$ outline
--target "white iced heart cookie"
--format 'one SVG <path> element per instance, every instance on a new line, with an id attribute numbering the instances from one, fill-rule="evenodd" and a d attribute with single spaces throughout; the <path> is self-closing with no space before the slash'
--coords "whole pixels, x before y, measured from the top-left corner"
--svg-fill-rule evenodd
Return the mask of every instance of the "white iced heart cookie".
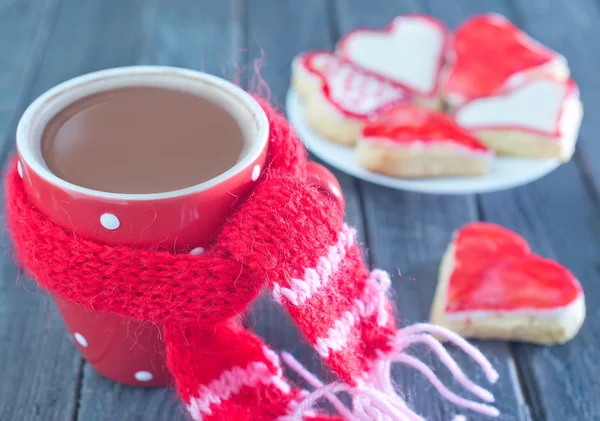
<path id="1" fill-rule="evenodd" d="M 557 157 L 567 162 L 573 154 L 583 113 L 577 86 L 572 80 L 562 81 L 548 78 L 528 82 L 512 90 L 497 95 L 473 99 L 456 109 L 455 116 L 457 122 L 471 131 L 498 154 L 527 157 L 544 158 Z"/>
<path id="2" fill-rule="evenodd" d="M 444 58 L 448 37 L 447 30 L 442 23 L 430 17 L 422 15 L 406 15 L 395 18 L 389 26 L 383 30 L 369 29 L 365 28 L 352 31 L 345 35 L 340 41 L 337 48 L 339 55 L 351 61 L 365 69 L 381 75 L 405 86 L 414 96 L 416 101 L 426 105 L 436 107 L 440 105 L 438 98 L 438 86 L 439 78 L 444 62 Z"/>

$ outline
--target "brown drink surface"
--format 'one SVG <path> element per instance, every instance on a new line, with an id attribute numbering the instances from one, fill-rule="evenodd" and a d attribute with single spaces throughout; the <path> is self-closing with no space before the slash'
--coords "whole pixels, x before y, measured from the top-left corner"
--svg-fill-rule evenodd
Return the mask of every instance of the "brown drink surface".
<path id="1" fill-rule="evenodd" d="M 119 193 L 154 193 L 171 191 L 192 186 L 209 180 L 228 170 L 238 162 L 244 148 L 244 137 L 238 122 L 227 111 L 209 100 L 183 91 L 151 87 L 129 87 L 94 94 L 79 100 L 68 106 L 51 119 L 44 131 L 41 143 L 42 156 L 50 171 L 62 179 L 80 186 L 101 191 Z"/>

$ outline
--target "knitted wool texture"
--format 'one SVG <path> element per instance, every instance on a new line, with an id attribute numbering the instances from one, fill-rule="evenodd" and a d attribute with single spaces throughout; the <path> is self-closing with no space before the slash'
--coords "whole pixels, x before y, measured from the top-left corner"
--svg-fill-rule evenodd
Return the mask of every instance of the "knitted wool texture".
<path id="1" fill-rule="evenodd" d="M 387 339 L 393 332 L 393 317 L 382 327 L 375 322 L 376 314 L 352 322 L 351 331 L 336 340 L 330 338 L 330 330 L 363 299 L 368 273 L 351 229 L 342 225 L 342 218 L 336 204 L 306 182 L 306 152 L 283 117 L 262 103 L 270 122 L 269 165 L 256 189 L 228 220 L 213 244 L 204 255 L 196 256 L 104 245 L 62 228 L 37 211 L 30 203 L 14 164 L 7 178 L 8 218 L 17 254 L 22 264 L 44 288 L 86 307 L 163 325 L 167 351 L 167 360 L 179 393 L 194 419 L 215 420 L 273 420 L 289 413 L 300 396 L 283 377 L 278 358 L 260 339 L 239 325 L 236 316 L 243 313 L 265 286 L 275 289 L 278 300 L 290 313 L 300 329 L 313 344 L 321 343 L 320 352 L 339 375 L 351 384 L 370 368 L 376 349 L 386 349 Z"/>
<path id="2" fill-rule="evenodd" d="M 239 324 L 238 318 L 265 287 L 270 288 L 275 298 L 290 314 L 298 327 L 324 360 L 344 382 L 352 386 L 363 382 L 382 352 L 387 352 L 396 332 L 392 309 L 379 282 L 388 276 L 380 271 L 369 272 L 361 257 L 354 230 L 344 224 L 336 203 L 306 181 L 306 153 L 285 119 L 266 104 L 262 104 L 270 122 L 269 163 L 255 191 L 235 210 L 204 255 L 177 254 L 101 244 L 59 226 L 32 207 L 14 164 L 7 178 L 7 214 L 17 254 L 22 264 L 45 289 L 94 310 L 110 312 L 163 325 L 168 365 L 175 380 L 178 392 L 194 420 L 249 420 L 256 421 L 282 419 L 290 415 L 306 393 L 291 387 L 283 375 L 278 356 L 257 337 Z M 325 416 L 305 415 L 305 419 L 324 420 Z"/>

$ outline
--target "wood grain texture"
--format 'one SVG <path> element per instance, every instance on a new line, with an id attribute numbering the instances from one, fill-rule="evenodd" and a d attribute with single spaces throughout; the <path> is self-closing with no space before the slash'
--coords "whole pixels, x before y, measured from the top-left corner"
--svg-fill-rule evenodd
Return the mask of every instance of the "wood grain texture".
<path id="1" fill-rule="evenodd" d="M 257 81 L 254 69 L 254 62 L 262 57 L 261 75 L 270 89 L 272 102 L 282 107 L 289 84 L 290 77 L 291 61 L 295 55 L 302 51 L 314 49 L 331 49 L 333 40 L 329 31 L 329 22 L 327 2 L 311 0 L 306 2 L 257 0 L 247 0 L 246 4 L 247 42 L 249 61 L 248 65 L 249 87 L 251 91 L 256 90 Z"/>
<path id="2" fill-rule="evenodd" d="M 248 56 L 247 72 L 248 90 L 261 93 L 258 86 L 260 80 L 254 72 L 256 63 L 261 63 L 260 76 L 269 88 L 272 102 L 275 106 L 282 110 L 291 75 L 291 62 L 294 56 L 302 51 L 318 49 L 332 49 L 334 40 L 330 26 L 331 15 L 327 3 L 321 0 L 309 0 L 300 2 L 292 0 L 280 0 L 276 2 L 268 0 L 248 0 L 245 9 L 248 32 L 247 44 Z M 333 380 L 325 375 L 321 363 L 312 347 L 299 335 L 292 321 L 272 299 L 263 296 L 255 305 L 254 314 L 250 321 L 255 331 L 265 339 L 274 348 L 291 352 L 308 368 L 328 380 Z M 337 171 L 333 170 L 341 185 L 346 201 L 346 220 L 359 230 L 359 241 L 363 242 L 361 199 L 357 191 L 357 184 L 352 178 Z"/>
<path id="3" fill-rule="evenodd" d="M 373 265 L 386 270 L 395 276 L 393 281 L 397 311 L 404 324 L 427 320 L 437 279 L 437 270 L 443 253 L 454 231 L 464 224 L 478 218 L 476 202 L 474 196 L 441 196 L 425 195 L 395 191 L 361 182 L 360 188 L 364 197 L 367 233 Z M 453 27 L 463 18 L 454 9 L 463 10 L 466 15 L 474 8 L 482 8 L 477 1 L 466 2 L 418 1 L 377 1 L 366 3 L 359 0 L 347 1 L 339 0 L 337 6 L 339 27 L 341 33 L 360 26 L 383 27 L 397 14 L 417 12 L 432 14 Z M 477 344 L 494 363 L 501 374 L 501 379 L 497 385 L 491 387 L 497 398 L 497 404 L 503 413 L 501 419 L 512 420 L 527 419 L 527 410 L 516 382 L 516 374 L 508 345 L 498 342 L 481 342 Z M 425 418 L 433 420 L 449 419 L 452 413 L 462 412 L 457 408 L 444 402 L 432 386 L 417 373 L 404 367 L 395 367 L 394 378 L 408 398 L 411 407 L 418 409 Z M 457 360 L 467 373 L 485 385 L 485 380 L 469 359 L 459 353 L 453 353 Z M 423 349 L 417 348 L 415 353 L 433 366 L 439 368 L 440 378 L 455 390 L 460 391 L 435 359 L 423 353 Z M 478 420 L 487 418 L 468 413 L 469 419 Z"/>
<path id="4" fill-rule="evenodd" d="M 77 420 L 84 421 L 186 421 L 190 419 L 185 409 L 175 391 L 169 388 L 159 388 L 147 389 L 124 386 L 115 383 L 101 376 L 86 364 L 83 371 L 83 378 L 81 386 L 81 399 Z"/>
<path id="5" fill-rule="evenodd" d="M 0 420 L 28 420 L 37 421 L 74 419 L 81 361 L 48 294 L 41 290 L 16 269 L 6 231 L 0 237 L 0 248 L 4 251 L 0 266 L 0 393 Z M 0 1 L 0 136 L 2 159 L 12 149 L 17 121 L 31 94 L 31 82 L 38 73 L 39 63 L 50 33 L 55 24 L 55 16 L 61 2 L 51 0 L 43 2 L 33 1 Z M 4 214 L 2 204 L 0 214 Z"/>
<path id="6" fill-rule="evenodd" d="M 58 420 L 73 420 L 76 412 L 77 398 L 82 362 L 74 346 L 53 302 L 47 293 L 39 289 L 35 283 L 25 277 L 14 265 L 10 251 L 5 251 L 1 264 L 0 299 L 0 396 L 0 420 L 30 420 L 35 421 Z M 4 234 L 0 242 L 3 251 L 11 248 Z"/>
<path id="7" fill-rule="evenodd" d="M 512 14 L 512 4 L 511 0 L 503 0 L 482 2 L 478 0 L 459 0 L 455 2 L 450 6 L 445 0 L 426 0 L 427 8 L 431 15 L 441 20 L 452 29 L 455 28 L 467 18 L 473 15 L 483 13 L 498 13 L 510 18 Z"/>
<path id="8" fill-rule="evenodd" d="M 55 29 L 51 35 L 40 65 L 39 75 L 34 82 L 30 101 L 44 91 L 61 82 L 82 74 L 103 69 L 134 64 L 140 41 L 140 11 L 143 0 L 133 0 L 125 2 L 113 0 L 99 2 L 87 0 L 65 0 L 58 15 Z"/>
<path id="9" fill-rule="evenodd" d="M 238 60 L 244 45 L 243 17 L 239 14 L 244 11 L 237 0 L 220 2 L 210 1 L 179 0 L 172 2 L 160 0 L 145 1 L 140 18 L 140 42 L 139 49 L 136 53 L 136 64 L 146 65 L 168 65 L 205 71 L 233 81 L 237 75 L 236 66 L 244 64 Z"/>

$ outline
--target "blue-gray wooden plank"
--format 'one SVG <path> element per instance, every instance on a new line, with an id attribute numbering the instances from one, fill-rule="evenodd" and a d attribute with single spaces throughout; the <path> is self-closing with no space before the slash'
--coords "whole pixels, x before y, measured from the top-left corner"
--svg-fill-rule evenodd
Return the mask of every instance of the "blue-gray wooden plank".
<path id="1" fill-rule="evenodd" d="M 75 414 L 81 362 L 48 295 L 23 276 L 14 264 L 5 230 L 0 238 L 0 248 L 4 251 L 0 266 L 0 405 L 0 420 L 73 420 Z M 60 5 L 59 1 L 26 1 L 0 1 L 0 137 L 2 156 L 6 156 L 14 142 L 14 131 L 19 117 L 30 96 L 32 79 L 38 74 L 39 62 L 55 22 L 56 13 Z M 3 204 L 0 209 L 3 214 Z"/>
<path id="2" fill-rule="evenodd" d="M 31 91 L 31 83 L 37 74 L 39 67 L 39 63 L 48 40 L 49 34 L 54 27 L 56 13 L 61 0 L 51 0 L 39 1 L 25 0 L 23 1 L 6 1 L 0 2 L 0 54 L 0 138 L 2 157 L 10 150 L 17 121 Z"/>
<path id="3" fill-rule="evenodd" d="M 400 318 L 406 323 L 427 320 L 437 279 L 437 270 L 441 257 L 455 230 L 466 223 L 478 219 L 476 202 L 474 196 L 436 196 L 401 192 L 361 182 L 360 189 L 364 198 L 367 233 L 372 263 L 396 275 L 393 280 L 397 310 Z M 443 6 L 449 10 L 457 7 L 457 2 L 438 2 L 380 0 L 368 2 L 357 0 L 340 0 L 336 3 L 338 30 L 342 34 L 355 27 L 384 27 L 395 15 L 414 12 L 434 13 L 445 21 Z M 497 397 L 497 405 L 503 413 L 502 419 L 518 420 L 527 419 L 528 410 L 524 405 L 513 362 L 508 345 L 500 342 L 478 342 L 477 344 L 494 363 L 501 374 L 501 380 L 491 388 Z M 449 418 L 449 414 L 462 411 L 445 402 L 423 378 L 409 369 L 397 367 L 394 372 L 394 378 L 408 398 L 409 403 L 428 419 L 437 420 Z M 480 372 L 461 353 L 454 353 L 456 358 L 469 374 L 486 383 Z M 439 369 L 440 377 L 458 391 L 456 384 L 451 382 L 450 377 L 430 355 L 423 355 L 420 349 L 416 352 Z M 481 8 L 478 1 L 463 5 L 467 10 Z M 469 419 L 485 419 L 487 418 L 469 413 Z"/>

